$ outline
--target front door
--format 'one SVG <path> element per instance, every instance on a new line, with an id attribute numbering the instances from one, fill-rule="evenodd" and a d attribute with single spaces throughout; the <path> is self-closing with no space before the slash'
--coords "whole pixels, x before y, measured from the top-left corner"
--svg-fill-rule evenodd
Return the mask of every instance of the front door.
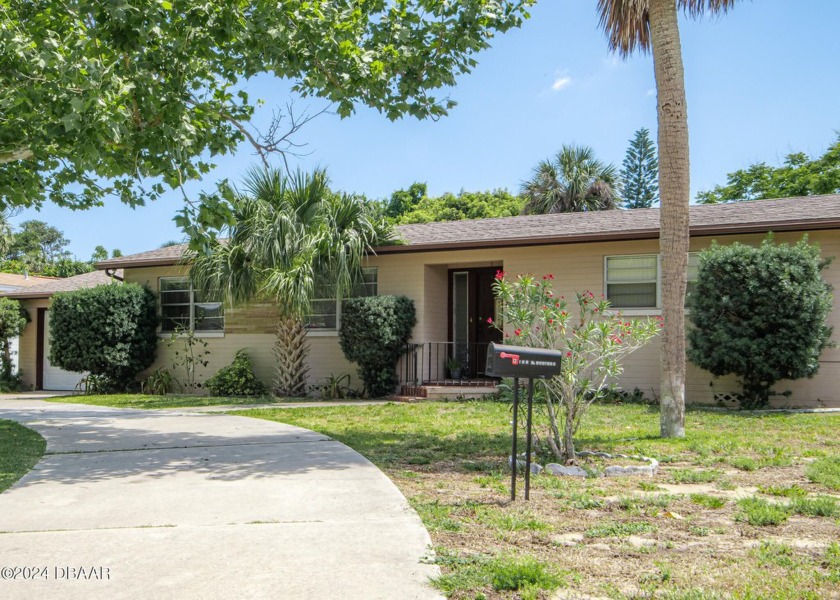
<path id="1" fill-rule="evenodd" d="M 486 353 L 489 343 L 502 341 L 502 334 L 488 320 L 496 321 L 496 304 L 492 289 L 498 267 L 489 268 L 457 269 L 450 270 L 450 345 L 452 349 L 452 357 L 460 364 L 462 377 L 475 378 L 483 376 L 486 359 Z"/>

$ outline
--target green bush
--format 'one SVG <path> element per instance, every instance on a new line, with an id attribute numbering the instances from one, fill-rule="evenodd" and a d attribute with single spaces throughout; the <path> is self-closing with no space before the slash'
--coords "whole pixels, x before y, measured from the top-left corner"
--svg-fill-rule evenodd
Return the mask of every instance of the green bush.
<path id="1" fill-rule="evenodd" d="M 135 284 L 110 284 L 75 291 L 58 293 L 53 296 L 50 311 L 50 332 L 51 346 L 49 361 L 54 365 L 73 372 L 89 372 L 94 376 L 107 378 L 118 389 L 123 389 L 132 382 L 135 376 L 153 363 L 157 347 L 157 321 L 155 296 L 148 288 Z"/>
<path id="2" fill-rule="evenodd" d="M 254 374 L 252 361 L 244 349 L 240 349 L 236 354 L 231 365 L 221 369 L 204 383 L 205 387 L 214 395 L 219 396 L 261 396 L 267 394 L 267 388 Z"/>
<path id="3" fill-rule="evenodd" d="M 397 383 L 396 363 L 410 337 L 416 321 L 416 314 L 413 300 L 403 296 L 374 296 L 349 299 L 344 302 L 339 337 L 340 344 L 346 358 L 351 361 L 358 363 L 360 375 L 365 385 L 367 395 L 371 397 L 379 397 L 392 394 Z"/>
<path id="4" fill-rule="evenodd" d="M 691 319 L 694 327 L 688 332 L 689 345 L 688 356 L 696 364 L 717 376 L 736 374 L 742 386 L 741 408 L 760 408 L 768 403 L 772 387 L 778 380 L 811 377 L 818 371 L 820 353 L 829 343 L 831 329 L 825 322 L 832 305 L 831 287 L 819 275 L 829 262 L 820 258 L 819 247 L 807 243 L 807 238 L 792 246 L 787 244 L 775 245 L 771 234 L 758 248 L 736 243 L 726 246 L 714 245 L 701 253 L 696 290 L 691 295 Z"/>

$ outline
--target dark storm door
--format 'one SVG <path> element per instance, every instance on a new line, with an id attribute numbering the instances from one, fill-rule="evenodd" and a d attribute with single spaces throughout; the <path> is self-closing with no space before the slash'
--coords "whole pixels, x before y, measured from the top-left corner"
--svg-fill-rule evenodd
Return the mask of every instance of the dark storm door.
<path id="1" fill-rule="evenodd" d="M 491 268 L 455 269 L 450 271 L 450 339 L 453 354 L 462 364 L 462 371 L 465 376 L 473 378 L 483 376 L 486 359 L 486 351 L 490 342 L 501 342 L 502 334 L 488 320 L 496 321 L 496 304 L 492 289 L 498 267 Z"/>

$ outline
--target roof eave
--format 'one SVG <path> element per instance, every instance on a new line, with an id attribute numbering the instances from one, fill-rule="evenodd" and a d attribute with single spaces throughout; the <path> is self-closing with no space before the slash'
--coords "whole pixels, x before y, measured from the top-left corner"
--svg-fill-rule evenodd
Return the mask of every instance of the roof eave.
<path id="1" fill-rule="evenodd" d="M 187 264 L 190 262 L 179 257 L 180 258 L 162 258 L 139 260 L 124 261 L 112 260 L 98 262 L 94 265 L 97 270 L 103 270 L 162 266 L 175 266 L 181 264 Z"/>
<path id="2" fill-rule="evenodd" d="M 657 239 L 659 235 L 659 227 L 639 230 L 627 231 L 615 231 L 570 235 L 457 242 L 414 244 L 399 246 L 385 246 L 374 248 L 375 254 L 390 254 L 490 248 L 536 246 L 599 242 Z M 746 224 L 738 223 L 730 225 L 699 225 L 690 228 L 690 236 L 730 235 L 770 232 L 840 229 L 840 219 L 828 219 L 826 220 L 815 220 L 783 222 L 773 221 Z"/>

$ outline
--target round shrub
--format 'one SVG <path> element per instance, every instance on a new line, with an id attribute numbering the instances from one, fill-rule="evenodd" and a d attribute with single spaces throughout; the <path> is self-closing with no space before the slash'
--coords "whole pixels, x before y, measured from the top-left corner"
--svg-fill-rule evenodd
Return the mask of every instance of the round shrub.
<path id="1" fill-rule="evenodd" d="M 123 389 L 132 382 L 136 375 L 154 362 L 157 345 L 157 320 L 155 295 L 149 289 L 137 284 L 118 284 L 114 283 L 70 292 L 57 293 L 53 296 L 50 311 L 50 334 L 51 346 L 49 360 L 52 364 L 69 371 L 90 373 L 114 383 L 114 387 Z"/>
<path id="2" fill-rule="evenodd" d="M 694 326 L 688 333 L 689 347 L 688 356 L 694 363 L 718 376 L 735 373 L 742 385 L 741 404 L 742 408 L 760 408 L 768 403 L 772 386 L 779 380 L 812 377 L 818 371 L 820 354 L 829 343 L 831 328 L 825 323 L 832 304 L 831 288 L 819 275 L 828 262 L 821 258 L 818 246 L 807 243 L 807 238 L 792 246 L 787 244 L 774 245 L 772 236 L 768 236 L 758 248 L 738 243 L 726 246 L 714 244 L 701 253 L 696 291 L 691 295 L 691 320 Z"/>
<path id="3" fill-rule="evenodd" d="M 252 361 L 244 349 L 240 349 L 236 354 L 231 365 L 221 369 L 204 383 L 205 388 L 209 390 L 212 395 L 219 396 L 261 396 L 267 394 L 267 388 L 254 374 Z"/>
<path id="4" fill-rule="evenodd" d="M 398 381 L 396 367 L 397 360 L 402 353 L 416 323 L 416 314 L 413 301 L 405 296 L 373 296 L 348 299 L 343 303 L 339 341 L 345 356 L 348 360 L 358 363 L 360 375 L 365 385 L 367 395 L 371 397 L 380 397 L 394 393 Z"/>

